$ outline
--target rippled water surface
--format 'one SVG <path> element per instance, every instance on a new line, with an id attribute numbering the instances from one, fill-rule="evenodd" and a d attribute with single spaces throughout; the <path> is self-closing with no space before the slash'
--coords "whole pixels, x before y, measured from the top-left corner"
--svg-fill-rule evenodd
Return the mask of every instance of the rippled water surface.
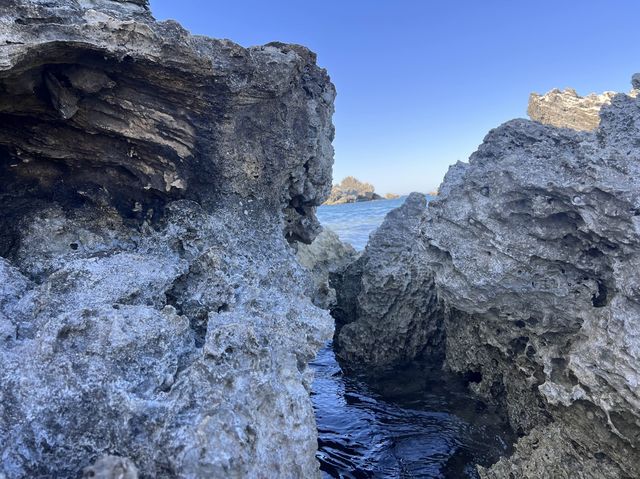
<path id="1" fill-rule="evenodd" d="M 418 363 L 388 372 L 373 379 L 343 373 L 334 355 L 332 347 L 329 343 L 318 355 L 312 366 L 315 371 L 312 396 L 318 428 L 319 442 L 318 458 L 325 477 L 350 478 L 477 478 L 476 464 L 489 465 L 509 451 L 513 436 L 497 414 L 471 395 L 461 379 L 432 369 L 428 364 Z M 322 223 L 337 232 L 343 240 L 351 243 L 358 249 L 363 249 L 369 235 L 381 222 L 387 212 L 403 203 L 402 199 L 320 207 L 317 215 Z"/>
<path id="2" fill-rule="evenodd" d="M 319 207 L 317 211 L 318 218 L 322 224 L 336 232 L 342 240 L 351 244 L 358 250 L 364 249 L 370 233 L 376 229 L 382 222 L 385 216 L 390 210 L 402 205 L 406 197 L 402 197 L 394 200 L 381 200 Z"/>
<path id="3" fill-rule="evenodd" d="M 399 370 L 390 371 L 382 377 L 370 381 L 363 377 L 345 375 L 336 360 L 330 343 L 320 353 L 312 365 L 316 374 L 312 395 L 318 427 L 319 443 L 318 457 L 324 477 L 351 478 L 477 478 L 476 464 L 489 465 L 509 451 L 513 437 L 498 415 L 468 393 L 462 379 L 431 370 L 427 365 L 417 363 Z"/>

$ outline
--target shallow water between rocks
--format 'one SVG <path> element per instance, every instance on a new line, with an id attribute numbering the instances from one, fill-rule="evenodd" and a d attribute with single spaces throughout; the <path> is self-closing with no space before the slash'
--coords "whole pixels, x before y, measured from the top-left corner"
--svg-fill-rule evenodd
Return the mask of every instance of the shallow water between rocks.
<path id="1" fill-rule="evenodd" d="M 477 478 L 475 464 L 490 465 L 510 451 L 513 435 L 497 413 L 469 393 L 461 378 L 432 369 L 426 364 L 415 363 L 399 369 L 388 371 L 375 379 L 344 373 L 337 362 L 329 343 L 318 355 L 312 365 L 315 371 L 312 396 L 318 428 L 319 451 L 317 455 L 324 477 L 349 478 Z"/>
<path id="2" fill-rule="evenodd" d="M 514 439 L 513 433 L 497 414 L 469 392 L 463 379 L 419 362 L 386 372 L 373 378 L 344 372 L 336 359 L 330 342 L 320 352 L 311 365 L 315 372 L 312 394 L 317 423 L 319 448 L 317 455 L 324 477 L 349 478 L 477 478 L 476 465 L 490 465 L 509 452 Z M 404 197 L 399 199 L 320 207 L 317 214 L 321 222 L 359 250 L 363 249 L 371 232 L 380 224 L 388 211 L 403 204 Z"/>

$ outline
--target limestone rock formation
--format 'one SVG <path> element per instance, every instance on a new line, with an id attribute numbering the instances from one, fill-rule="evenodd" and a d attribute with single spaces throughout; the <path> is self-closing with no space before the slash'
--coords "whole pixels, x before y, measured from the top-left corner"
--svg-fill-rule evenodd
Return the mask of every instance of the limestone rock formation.
<path id="1" fill-rule="evenodd" d="M 329 119 L 335 92 L 325 72 L 315 67 L 315 55 L 302 46 L 277 44 L 245 49 L 229 41 L 192 36 L 173 21 L 155 23 L 146 8 L 135 3 L 105 0 L 92 4 L 71 0 L 49 3 L 9 0 L 2 12 L 0 67 L 2 72 L 0 144 L 10 149 L 17 160 L 4 166 L 2 174 L 26 189 L 31 177 L 46 178 L 39 187 L 53 196 L 62 194 L 54 187 L 62 177 L 77 201 L 110 202 L 130 215 L 156 214 L 164 199 L 187 198 L 214 204 L 229 193 L 275 207 L 285 203 L 288 237 L 309 242 L 319 231 L 312 209 L 330 193 L 333 127 Z M 265 130 L 279 132 L 273 140 L 260 134 Z M 102 171 L 99 183 L 92 179 L 94 170 Z M 95 140 L 86 143 L 87 133 Z"/>
<path id="2" fill-rule="evenodd" d="M 423 229 L 425 224 L 426 198 L 422 193 L 412 193 L 402 206 L 388 213 L 383 223 L 372 235 L 362 255 L 333 278 L 338 292 L 338 302 L 332 313 L 336 321 L 335 347 L 338 355 L 347 366 L 353 368 L 381 368 L 413 359 L 421 355 L 434 357 L 440 348 L 442 326 L 432 274 L 427 265 L 423 240 Z"/>
<path id="3" fill-rule="evenodd" d="M 502 409 L 520 438 L 512 455 L 481 471 L 482 478 L 640 478 L 640 208 L 640 98 L 620 93 L 601 109 L 599 127 L 591 133 L 515 119 L 491 131 L 469 161 L 452 166 L 426 213 L 416 212 L 414 226 L 399 234 L 381 233 L 390 226 L 390 218 L 373 237 L 362 258 L 348 267 L 337 296 L 350 298 L 336 318 L 343 322 L 356 319 L 337 334 L 347 356 L 367 350 L 374 360 L 381 350 L 387 358 L 405 353 L 398 341 L 407 331 L 398 320 L 412 315 L 410 310 L 393 311 L 408 304 L 430 304 L 436 291 L 440 307 L 433 309 L 415 308 L 415 315 L 425 315 L 424 326 L 442 321 L 444 367 L 463 375 L 476 393 Z M 371 301 L 378 298 L 386 320 L 371 321 L 372 315 L 359 311 L 363 290 Z M 416 270 L 422 273 L 411 281 L 424 281 L 423 287 L 401 280 L 411 295 L 388 296 L 401 272 L 414 276 Z"/>
<path id="4" fill-rule="evenodd" d="M 384 199 L 396 199 L 400 197 L 400 195 L 393 193 L 387 193 L 384 195 Z"/>
<path id="5" fill-rule="evenodd" d="M 530 118 L 541 123 L 554 126 L 586 131 L 593 130 L 598 127 L 600 120 L 599 114 L 602 107 L 609 104 L 616 93 L 608 91 L 601 94 L 593 93 L 584 97 L 579 96 L 575 90 L 569 88 L 564 90 L 554 89 L 543 95 L 532 93 L 530 97 L 527 112 Z"/>
<path id="6" fill-rule="evenodd" d="M 333 185 L 329 197 L 324 204 L 331 205 L 376 200 L 383 199 L 380 195 L 376 194 L 373 185 L 368 183 L 364 183 L 357 179 L 349 175 L 348 177 L 344 178 L 340 184 Z"/>
<path id="7" fill-rule="evenodd" d="M 332 334 L 331 319 L 305 296 L 308 275 L 297 264 L 288 242 L 311 241 L 320 229 L 313 211 L 329 194 L 332 158 L 334 88 L 310 51 L 297 45 L 273 44 L 245 49 L 231 42 L 191 35 L 174 22 L 154 22 L 145 1 L 4 1 L 0 16 L 0 287 L 0 476 L 8 478 L 35 477 L 75 477 L 104 455 L 126 457 L 142 477 L 317 477 L 315 422 L 309 396 L 308 362 Z"/>
<path id="8" fill-rule="evenodd" d="M 329 277 L 342 269 L 356 257 L 356 251 L 350 244 L 342 242 L 336 233 L 325 227 L 310 245 L 299 244 L 296 255 L 298 261 L 305 269 L 311 273 L 313 281 L 309 294 L 314 304 L 324 309 L 328 309 L 336 305 L 336 294 L 335 289 L 329 285 Z"/>
<path id="9" fill-rule="evenodd" d="M 524 436 L 518 443 L 516 453 L 484 473 L 484 477 L 640 477 L 640 327 L 640 297 L 638 267 L 640 260 L 640 151 L 637 144 L 640 137 L 640 100 L 620 93 L 602 110 L 600 127 L 593 133 L 570 131 L 523 120 L 513 120 L 490 132 L 467 164 L 458 163 L 450 169 L 440 189 L 440 196 L 430 204 L 427 231 L 429 263 L 434 270 L 439 296 L 448 306 L 446 325 L 446 363 L 452 370 L 475 375 L 474 390 L 492 400 L 502 403 L 514 428 Z"/>

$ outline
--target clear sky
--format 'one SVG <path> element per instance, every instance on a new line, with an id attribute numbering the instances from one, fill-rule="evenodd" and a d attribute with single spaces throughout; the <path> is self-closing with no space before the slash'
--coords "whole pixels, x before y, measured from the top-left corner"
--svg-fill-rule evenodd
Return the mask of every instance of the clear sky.
<path id="1" fill-rule="evenodd" d="M 336 128 L 334 182 L 350 174 L 373 184 L 380 193 L 393 192 L 428 191 L 436 188 L 450 164 L 467 159 L 490 129 L 512 118 L 525 117 L 529 92 L 543 93 L 554 87 L 573 87 L 581 94 L 608 90 L 629 91 L 631 74 L 640 71 L 640 0 L 528 0 L 386 0 L 351 1 L 347 0 L 262 0 L 226 1 L 202 0 L 150 0 L 156 19 L 176 19 L 192 32 L 220 38 L 228 38 L 246 47 L 276 40 L 302 44 L 317 52 L 319 65 L 327 69 L 338 91 L 334 121 Z"/>

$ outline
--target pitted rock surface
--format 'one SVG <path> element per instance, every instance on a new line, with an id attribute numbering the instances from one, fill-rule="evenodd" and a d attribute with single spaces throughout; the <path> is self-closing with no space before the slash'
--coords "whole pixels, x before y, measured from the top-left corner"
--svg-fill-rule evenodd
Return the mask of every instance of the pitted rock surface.
<path id="1" fill-rule="evenodd" d="M 335 306 L 337 301 L 335 289 L 330 284 L 330 277 L 341 270 L 355 258 L 357 254 L 353 246 L 340 240 L 339 236 L 332 230 L 325 227 L 310 245 L 302 244 L 297 245 L 296 257 L 302 267 L 311 273 L 313 280 L 312 289 L 308 292 L 315 304 L 325 310 Z"/>
<path id="2" fill-rule="evenodd" d="M 123 458 L 116 456 L 108 455 L 100 458 L 92 465 L 85 468 L 83 472 L 83 479 L 138 479 L 138 474 L 137 469 L 133 463 L 127 458 Z"/>
<path id="3" fill-rule="evenodd" d="M 344 364 L 351 368 L 380 369 L 421 357 L 437 358 L 441 350 L 442 317 L 438 306 L 433 275 L 427 265 L 423 240 L 423 230 L 426 219 L 426 197 L 420 193 L 412 193 L 402 206 L 388 213 L 382 224 L 371 236 L 369 242 L 360 257 L 333 276 L 338 302 L 331 312 L 336 320 L 335 346 L 338 355 Z"/>
<path id="4" fill-rule="evenodd" d="M 515 454 L 483 473 L 484 477 L 638 477 L 640 473 L 640 321 L 640 297 L 638 267 L 640 263 L 640 149 L 640 100 L 620 93 L 600 112 L 601 124 L 593 133 L 572 131 L 523 120 L 513 120 L 491 131 L 467 164 L 459 163 L 450 169 L 435 200 L 430 203 L 425 238 L 439 296 L 447 306 L 446 331 L 446 363 L 449 368 L 476 377 L 473 387 L 480 395 L 502 403 L 514 428 L 522 435 Z"/>
<path id="5" fill-rule="evenodd" d="M 473 391 L 503 410 L 520 438 L 512 455 L 479 472 L 483 478 L 640 478 L 640 216 L 640 100 L 634 95 L 617 94 L 600 111 L 600 124 L 593 132 L 557 127 L 526 120 L 512 120 L 491 131 L 467 163 L 452 165 L 439 189 L 439 195 L 420 211 L 416 198 L 389 214 L 361 257 L 346 268 L 337 287 L 338 307 L 332 311 L 337 320 L 339 354 L 351 364 L 377 364 L 392 358 L 407 361 L 421 346 L 440 345 L 445 367 L 464 376 Z M 410 338 L 421 337 L 421 343 L 407 348 L 404 339 L 411 330 Z M 409 322 L 423 316 L 421 323 Z"/>
<path id="6" fill-rule="evenodd" d="M 314 210 L 329 194 L 331 180 L 334 88 L 310 51 L 297 45 L 274 44 L 246 49 L 228 41 L 192 36 L 173 21 L 155 23 L 144 1 L 7 1 L 0 12 L 0 286 L 0 477 L 77 477 L 94 467 L 109 475 L 120 465 L 145 477 L 317 477 L 316 430 L 309 394 L 311 375 L 306 364 L 332 335 L 332 320 L 304 294 L 310 278 L 297 264 L 289 242 L 313 240 L 319 230 Z M 118 456 L 122 463 L 103 463 L 100 458 Z"/>

